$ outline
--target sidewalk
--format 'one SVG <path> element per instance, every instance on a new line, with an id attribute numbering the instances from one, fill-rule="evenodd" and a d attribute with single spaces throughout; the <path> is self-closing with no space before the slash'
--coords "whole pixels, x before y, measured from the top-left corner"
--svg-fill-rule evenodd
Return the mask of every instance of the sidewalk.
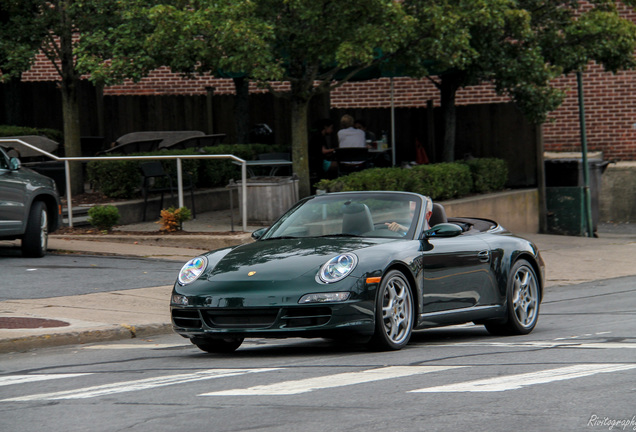
<path id="1" fill-rule="evenodd" d="M 148 288 L 42 299 L 11 300 L 0 302 L 0 353 L 29 350 L 35 348 L 95 342 L 147 336 L 171 332 L 169 309 L 170 286 Z M 599 238 L 574 237 L 537 234 L 519 234 L 537 243 L 546 264 L 547 297 L 554 287 L 612 278 L 636 275 L 636 226 L 632 225 L 604 225 L 599 228 Z M 216 246 L 249 241 L 249 233 L 237 233 L 229 235 L 211 235 L 215 233 L 230 231 L 230 215 L 227 211 L 199 214 L 196 220 L 185 223 L 184 229 L 189 232 L 210 232 L 210 235 L 157 236 L 158 227 L 153 221 L 119 227 L 122 236 L 99 236 L 90 240 L 77 238 L 82 236 L 52 235 L 48 244 L 51 250 L 169 259 L 183 262 Z M 123 235 L 129 231 L 148 232 L 148 236 Z M 249 232 L 260 227 L 250 225 Z"/>

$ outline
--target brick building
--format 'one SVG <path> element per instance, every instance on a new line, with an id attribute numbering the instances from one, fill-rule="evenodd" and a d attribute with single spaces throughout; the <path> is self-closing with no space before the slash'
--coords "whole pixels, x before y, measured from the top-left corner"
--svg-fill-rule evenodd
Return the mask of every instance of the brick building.
<path id="1" fill-rule="evenodd" d="M 598 65 L 592 64 L 583 74 L 588 142 L 588 151 L 602 151 L 605 159 L 619 161 L 636 161 L 636 71 L 630 71 L 613 74 L 605 72 Z M 138 83 L 127 83 L 106 88 L 104 95 L 204 95 L 207 87 L 215 87 L 215 95 L 232 94 L 234 89 L 232 80 L 207 77 L 185 79 L 164 68 L 155 71 Z M 550 121 L 542 125 L 545 151 L 576 151 L 580 149 L 579 121 L 576 75 L 572 74 L 559 79 L 556 84 L 567 92 L 567 98 L 561 107 L 549 115 Z M 331 93 L 331 108 L 387 108 L 390 104 L 390 81 L 386 78 L 362 82 L 348 83 Z M 434 106 L 439 106 L 439 92 L 428 79 L 394 78 L 394 104 L 396 108 L 426 107 L 427 101 L 432 101 Z M 457 106 L 476 104 L 509 102 L 507 97 L 497 95 L 491 86 L 487 84 L 460 89 L 457 96 Z M 56 79 L 55 71 L 46 59 L 40 57 L 31 70 L 23 75 L 23 81 L 51 81 Z M 254 92 L 263 91 L 253 88 Z"/>

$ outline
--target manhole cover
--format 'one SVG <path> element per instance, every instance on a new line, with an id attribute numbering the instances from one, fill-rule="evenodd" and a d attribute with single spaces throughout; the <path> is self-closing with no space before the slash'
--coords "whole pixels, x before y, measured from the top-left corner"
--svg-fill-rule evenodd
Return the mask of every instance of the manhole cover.
<path id="1" fill-rule="evenodd" d="M 5 329 L 33 329 L 42 328 L 63 327 L 71 325 L 67 322 L 56 320 L 35 318 L 17 317 L 0 317 L 0 328 Z"/>

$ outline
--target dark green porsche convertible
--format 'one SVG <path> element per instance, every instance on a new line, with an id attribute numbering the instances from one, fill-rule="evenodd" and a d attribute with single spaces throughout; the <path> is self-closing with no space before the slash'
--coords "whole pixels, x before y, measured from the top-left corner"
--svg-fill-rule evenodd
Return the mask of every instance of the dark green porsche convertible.
<path id="1" fill-rule="evenodd" d="M 543 262 L 537 249 L 531 242 L 515 236 L 493 221 L 473 218 L 447 218 L 442 206 L 421 195 L 397 192 L 350 192 L 313 196 L 300 201 L 271 226 L 254 232 L 255 242 L 218 250 L 193 258 L 181 268 L 171 296 L 171 313 L 174 330 L 206 352 L 229 352 L 237 349 L 246 337 L 320 337 L 338 339 L 348 337 L 365 338 L 375 349 L 399 350 L 408 343 L 413 330 L 469 322 L 483 324 L 492 334 L 528 334 L 537 323 L 543 292 Z"/>

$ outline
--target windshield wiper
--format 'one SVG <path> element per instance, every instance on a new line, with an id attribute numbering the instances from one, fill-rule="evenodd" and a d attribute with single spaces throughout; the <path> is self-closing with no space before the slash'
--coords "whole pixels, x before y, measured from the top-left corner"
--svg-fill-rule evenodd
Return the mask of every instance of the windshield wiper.
<path id="1" fill-rule="evenodd" d="M 315 237 L 362 237 L 364 236 L 354 234 L 346 233 L 341 233 L 339 234 L 329 234 L 318 236 Z"/>

